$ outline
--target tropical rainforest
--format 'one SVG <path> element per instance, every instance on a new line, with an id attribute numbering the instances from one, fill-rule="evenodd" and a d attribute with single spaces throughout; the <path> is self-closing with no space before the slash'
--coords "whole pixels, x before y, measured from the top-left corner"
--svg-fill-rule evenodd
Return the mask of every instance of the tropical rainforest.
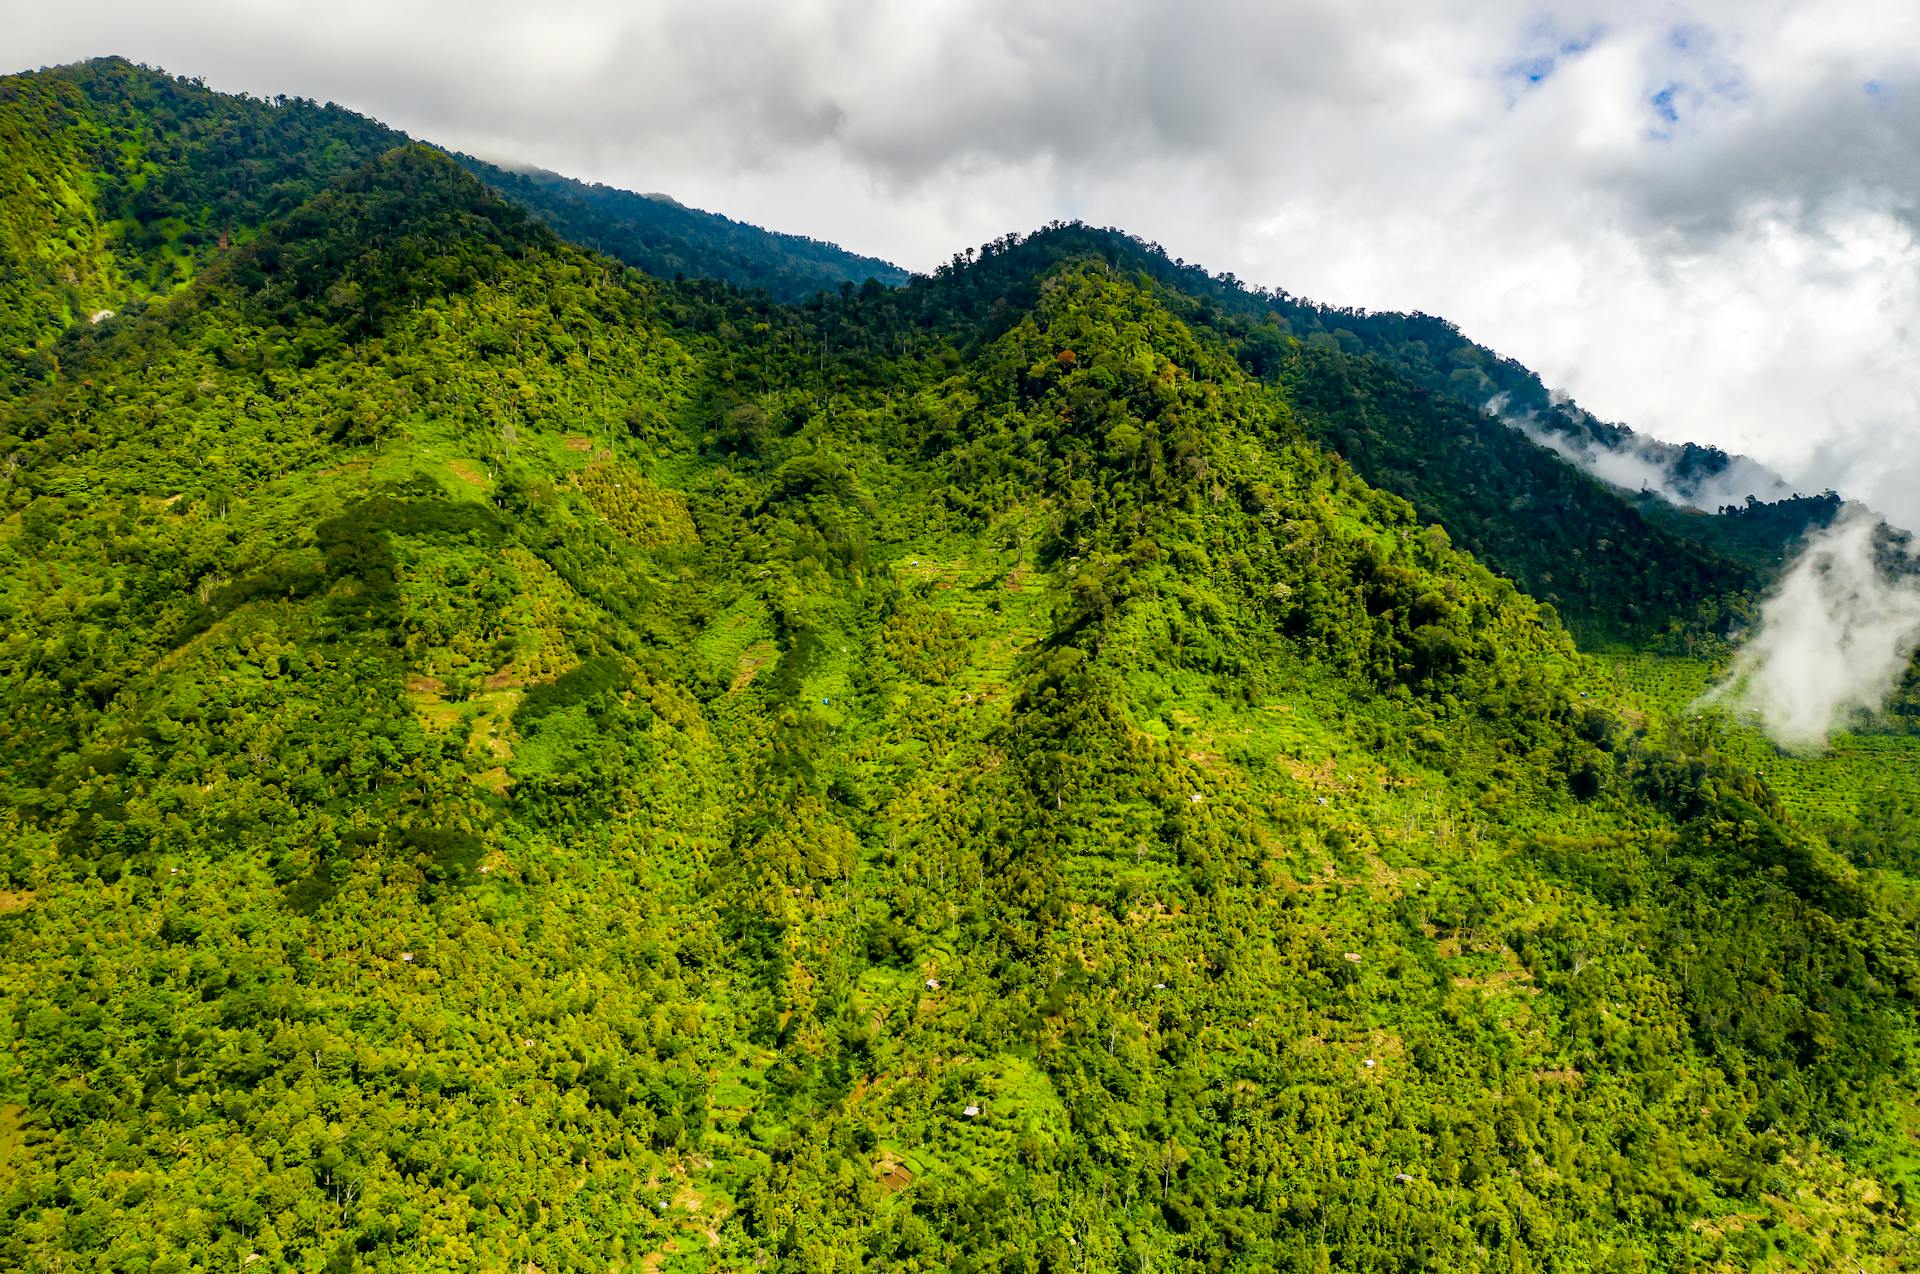
<path id="1" fill-rule="evenodd" d="M 1726 714 L 1690 712 L 1795 538 L 1834 515 L 1825 498 L 1688 516 L 1603 485 L 1481 410 L 1495 392 L 1544 403 L 1537 379 L 1432 318 L 1329 310 L 1193 268 L 1126 234 L 1067 224 L 993 242 L 923 276 L 657 201 L 484 167 L 327 104 L 241 98 L 112 59 L 0 79 L 0 1266 L 19 1270 L 1591 1271 L 1912 1269 L 1920 1188 L 1920 736 L 1896 719 L 1790 756 Z"/>

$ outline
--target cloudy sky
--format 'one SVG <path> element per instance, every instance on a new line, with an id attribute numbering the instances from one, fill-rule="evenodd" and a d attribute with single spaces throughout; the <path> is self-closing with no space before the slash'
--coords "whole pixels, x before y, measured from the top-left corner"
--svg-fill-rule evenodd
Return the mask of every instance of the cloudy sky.
<path id="1" fill-rule="evenodd" d="M 1920 528 L 1920 250 L 1920 7 L 1907 0 L 1521 4 L 1503 0 L 1103 0 L 659 0 L 440 0 L 0 2 L 0 59 L 15 69 L 115 52 L 238 91 L 334 99 L 439 144 L 646 191 L 927 269 L 965 246 L 1062 216 L 1125 227 L 1207 266 L 1325 302 L 1441 313 L 1605 416 L 1668 439 L 1712 442 L 1766 460 L 1810 491 L 1833 483 Z"/>

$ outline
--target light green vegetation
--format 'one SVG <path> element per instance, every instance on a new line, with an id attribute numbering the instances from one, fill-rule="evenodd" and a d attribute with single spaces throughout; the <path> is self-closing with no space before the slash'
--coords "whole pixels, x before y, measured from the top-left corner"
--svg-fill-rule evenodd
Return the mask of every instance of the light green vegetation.
<path id="1" fill-rule="evenodd" d="M 1737 720 L 1701 699 L 1714 684 L 1719 669 L 1713 662 L 1657 654 L 1616 652 L 1599 658 L 1629 701 L 1650 713 L 1672 716 L 1704 715 L 1701 726 L 1714 749 L 1763 779 L 1798 821 L 1823 832 L 1834 843 L 1875 863 L 1920 871 L 1920 739 L 1903 716 L 1893 716 L 1864 731 L 1837 731 L 1820 750 L 1782 750 L 1754 724 Z"/>
<path id="2" fill-rule="evenodd" d="M 1091 254 L 1016 269 L 1022 244 L 909 284 L 786 308 L 709 283 L 657 281 L 564 243 L 431 150 L 404 148 L 352 171 L 129 321 L 67 334 L 47 383 L 0 406 L 0 504 L 0 1211 L 0 1264 L 22 1268 L 575 1269 L 1895 1269 L 1909 1261 L 1915 894 L 1898 833 L 1863 816 L 1847 834 L 1713 730 L 1677 713 L 1682 665 L 1583 656 L 1554 614 L 1318 443 L 1321 359 L 1257 370 L 1159 281 Z"/>

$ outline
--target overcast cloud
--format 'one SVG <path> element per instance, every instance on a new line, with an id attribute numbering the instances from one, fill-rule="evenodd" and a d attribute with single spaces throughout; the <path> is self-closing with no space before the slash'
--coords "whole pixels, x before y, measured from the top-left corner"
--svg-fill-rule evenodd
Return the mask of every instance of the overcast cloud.
<path id="1" fill-rule="evenodd" d="M 928 269 L 967 245 L 1064 216 L 1128 228 L 1193 261 L 1329 303 L 1431 311 L 1532 367 L 1595 413 L 1667 439 L 1708 442 L 1751 454 L 1810 491 L 1832 484 L 1920 528 L 1920 250 L 1920 7 L 1907 0 L 1719 0 L 1700 4 L 1178 0 L 841 0 L 703 0 L 646 4 L 603 0 L 281 3 L 271 0 L 88 1 L 0 0 L 0 59 L 9 70 L 115 52 L 235 90 L 332 98 L 438 144 L 643 190 Z"/>

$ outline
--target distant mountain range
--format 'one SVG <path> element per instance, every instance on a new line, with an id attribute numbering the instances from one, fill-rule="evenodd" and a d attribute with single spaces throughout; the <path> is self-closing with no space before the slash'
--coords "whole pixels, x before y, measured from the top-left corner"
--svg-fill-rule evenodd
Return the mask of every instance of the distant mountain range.
<path id="1" fill-rule="evenodd" d="M 158 74 L 116 57 L 0 81 L 17 180 L 6 220 L 15 227 L 13 269 L 0 287 L 0 340 L 26 358 L 66 325 L 179 288 L 211 257 L 345 170 L 407 140 L 403 134 L 336 105 L 281 98 L 273 102 L 213 93 L 194 81 Z M 1117 231 L 1104 231 L 1110 252 L 1218 307 L 1243 325 L 1257 316 L 1267 324 L 1247 352 L 1255 364 L 1269 357 L 1275 334 L 1297 336 L 1309 349 L 1371 355 L 1419 387 L 1493 413 L 1606 483 L 1716 514 L 1751 494 L 1769 506 L 1735 528 L 1645 508 L 1666 529 L 1760 570 L 1775 568 L 1804 531 L 1831 518 L 1835 500 L 1797 497 L 1777 474 L 1714 448 L 1662 443 L 1598 420 L 1555 395 L 1528 369 L 1468 340 L 1451 323 L 1429 316 L 1333 309 L 1208 273 Z M 711 278 L 787 301 L 870 280 L 896 287 L 908 278 L 901 268 L 815 240 L 768 231 L 673 201 L 454 155 L 461 164 L 571 240 L 663 278 Z M 1375 446 L 1354 448 L 1369 478 L 1458 521 L 1462 487 L 1438 491 Z M 1480 477 L 1528 466 L 1493 430 L 1467 428 L 1500 456 Z M 1522 578 L 1564 601 L 1537 573 Z M 50 242 L 62 245 L 51 253 L 25 246 Z M 1501 561 L 1490 540 L 1476 549 Z"/>
<path id="2" fill-rule="evenodd" d="M 589 185 L 548 172 L 508 170 L 461 154 L 455 158 L 494 189 L 530 210 L 566 238 L 666 279 L 678 276 L 715 278 L 742 288 L 763 290 L 779 301 L 798 301 L 818 292 L 874 280 L 891 287 L 906 282 L 908 272 L 884 261 L 852 254 L 832 244 L 795 235 L 777 233 L 684 206 L 666 196 L 637 194 L 597 184 Z"/>

